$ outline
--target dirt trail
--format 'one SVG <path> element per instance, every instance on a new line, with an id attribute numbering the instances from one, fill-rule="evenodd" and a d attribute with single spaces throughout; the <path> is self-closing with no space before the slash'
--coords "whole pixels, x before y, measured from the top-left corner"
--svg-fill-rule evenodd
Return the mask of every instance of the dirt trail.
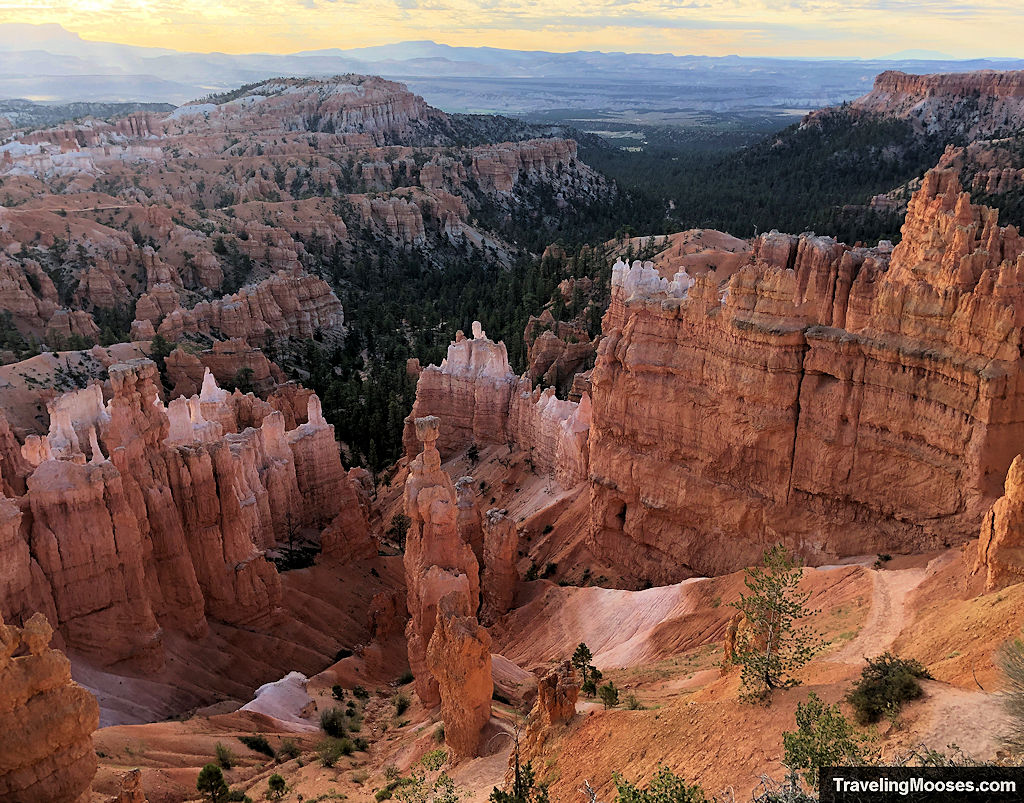
<path id="1" fill-rule="evenodd" d="M 980 759 L 990 759 L 1002 745 L 999 737 L 1009 729 L 1009 722 L 999 696 L 977 690 L 961 689 L 937 681 L 923 680 L 922 685 L 928 706 L 916 719 L 914 726 L 915 741 L 911 748 L 922 745 L 945 752 L 954 744 L 969 756 Z"/>
<path id="2" fill-rule="evenodd" d="M 864 657 L 873 657 L 890 649 L 910 619 L 907 609 L 907 597 L 925 578 L 928 570 L 924 567 L 898 570 L 878 570 L 870 572 L 873 585 L 871 608 L 865 624 L 856 637 L 825 660 L 835 663 L 860 663 Z"/>

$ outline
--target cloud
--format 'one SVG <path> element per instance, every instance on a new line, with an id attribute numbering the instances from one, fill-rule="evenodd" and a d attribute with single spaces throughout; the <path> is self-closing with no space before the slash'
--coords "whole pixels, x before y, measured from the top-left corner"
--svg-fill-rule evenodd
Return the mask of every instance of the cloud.
<path id="1" fill-rule="evenodd" d="M 924 48 L 964 55 L 1014 54 L 1024 36 L 1024 12 L 1018 3 L 1001 0 L 687 0 L 503 0 L 223 0 L 0 0 L 0 22 L 55 22 L 90 39 L 190 50 L 218 50 L 230 52 L 285 52 L 326 47 L 350 47 L 427 39 L 457 45 L 556 50 L 622 50 L 705 54 L 871 56 L 902 49 Z"/>

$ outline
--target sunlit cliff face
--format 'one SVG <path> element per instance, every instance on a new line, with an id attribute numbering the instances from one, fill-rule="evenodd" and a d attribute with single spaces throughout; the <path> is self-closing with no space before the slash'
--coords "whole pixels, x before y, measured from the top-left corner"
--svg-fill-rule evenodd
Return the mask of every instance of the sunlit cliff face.
<path id="1" fill-rule="evenodd" d="M 714 3 L 701 0 L 572 0 L 554 5 L 533 0 L 384 0 L 375 3 L 362 0 L 119 0 L 0 0 L 0 22 L 56 23 L 86 39 L 194 51 L 281 53 L 332 47 L 351 48 L 408 40 L 432 39 L 454 45 L 554 51 L 589 50 L 780 56 L 875 57 L 906 50 L 936 51 L 956 57 L 1014 55 L 1024 30 L 1024 10 L 1009 0 L 853 0 L 728 0 Z"/>

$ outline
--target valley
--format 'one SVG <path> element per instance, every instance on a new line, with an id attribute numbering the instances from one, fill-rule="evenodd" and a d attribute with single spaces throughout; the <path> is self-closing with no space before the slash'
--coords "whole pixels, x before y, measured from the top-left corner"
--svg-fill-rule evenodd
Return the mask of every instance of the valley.
<path id="1" fill-rule="evenodd" d="M 210 800 L 616 801 L 667 771 L 718 800 L 784 799 L 783 785 L 816 800 L 790 745 L 803 711 L 817 701 L 849 727 L 861 763 L 940 761 L 1017 764 L 1001 649 L 1024 627 L 1024 351 L 1024 242 L 1018 230 L 1024 72 L 916 76 L 883 71 L 857 100 L 814 111 L 768 137 L 712 148 L 666 140 L 631 154 L 578 129 L 579 116 L 527 120 L 442 112 L 404 84 L 369 75 L 260 79 L 169 110 L 152 108 L 16 130 L 0 148 L 0 716 L 0 799 L 132 803 Z M 786 666 L 749 671 L 767 643 L 749 599 L 770 581 L 786 585 L 802 647 Z M 886 660 L 910 678 L 915 692 L 873 715 L 854 691 Z"/>

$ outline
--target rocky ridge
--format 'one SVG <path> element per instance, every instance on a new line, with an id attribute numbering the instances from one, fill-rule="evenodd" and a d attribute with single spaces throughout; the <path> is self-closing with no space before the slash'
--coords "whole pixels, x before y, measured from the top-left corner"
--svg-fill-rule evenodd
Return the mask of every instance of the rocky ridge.
<path id="1" fill-rule="evenodd" d="M 209 619 L 245 626 L 272 620 L 280 603 L 280 580 L 266 554 L 298 527 L 322 528 L 342 517 L 333 541 L 350 542 L 353 555 L 367 551 L 355 544 L 369 541 L 359 477 L 344 474 L 331 426 L 324 422 L 316 395 L 308 395 L 305 421 L 286 431 L 286 414 L 254 396 L 222 391 L 207 370 L 199 394 L 178 398 L 165 407 L 158 398 L 156 366 L 141 359 L 109 367 L 111 394 L 106 403 L 99 383 L 58 397 L 49 404 L 50 424 L 48 435 L 27 437 L 13 487 L 25 486 L 23 495 L 3 499 L 2 558 L 12 580 L 0 602 L 5 617 L 17 621 L 40 609 L 54 621 L 65 644 L 100 664 L 127 662 L 153 671 L 164 663 L 163 632 L 171 628 L 196 639 L 207 632 Z M 273 400 L 283 406 L 290 400 L 284 395 Z"/>

